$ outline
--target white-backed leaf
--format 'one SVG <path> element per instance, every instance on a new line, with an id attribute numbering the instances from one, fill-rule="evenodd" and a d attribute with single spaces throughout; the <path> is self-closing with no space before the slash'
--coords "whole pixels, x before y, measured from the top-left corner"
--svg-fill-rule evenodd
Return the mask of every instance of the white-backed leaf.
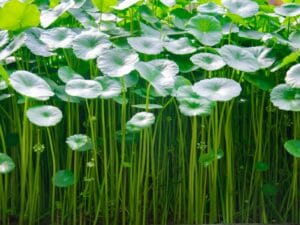
<path id="1" fill-rule="evenodd" d="M 49 99 L 50 97 L 54 95 L 54 94 L 47 82 L 40 77 L 35 74 L 31 73 L 27 71 L 19 70 L 20 71 L 13 72 L 10 77 L 9 80 L 11 85 L 15 91 L 25 96 L 44 101 Z"/>
<path id="2" fill-rule="evenodd" d="M 27 110 L 26 115 L 30 122 L 37 126 L 44 127 L 49 127 L 57 125 L 62 119 L 63 117 L 62 113 L 60 109 L 54 106 L 49 105 L 46 105 L 42 106 L 38 106 L 32 107 Z"/>
<path id="3" fill-rule="evenodd" d="M 134 70 L 135 62 L 136 64 L 139 60 L 138 54 L 133 51 L 128 49 L 124 49 L 114 48 L 115 49 L 108 50 L 106 51 L 98 57 L 97 61 L 97 65 L 100 70 L 106 75 L 113 77 L 120 77 L 124 76 L 128 74 L 132 71 Z"/>

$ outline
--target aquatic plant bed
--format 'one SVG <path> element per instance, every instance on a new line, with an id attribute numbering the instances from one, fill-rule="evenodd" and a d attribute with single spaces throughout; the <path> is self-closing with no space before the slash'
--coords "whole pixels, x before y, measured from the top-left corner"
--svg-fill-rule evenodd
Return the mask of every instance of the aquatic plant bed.
<path id="1" fill-rule="evenodd" d="M 249 223 L 300 224 L 300 43 L 300 1 L 226 0 L 219 1 L 155 0 L 144 1 L 138 0 L 75 0 L 44 0 L 34 1 L 2 0 L 0 4 L 0 224 L 5 225 L 13 224 L 28 225 L 41 224 L 64 225 L 115 225 Z"/>

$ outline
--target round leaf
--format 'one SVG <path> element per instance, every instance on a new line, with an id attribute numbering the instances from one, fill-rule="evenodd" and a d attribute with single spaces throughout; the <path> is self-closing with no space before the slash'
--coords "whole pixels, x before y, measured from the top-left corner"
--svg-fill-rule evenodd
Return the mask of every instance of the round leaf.
<path id="1" fill-rule="evenodd" d="M 86 136 L 88 135 L 80 134 L 76 134 L 67 138 L 66 142 L 71 149 L 75 151 L 79 151 L 82 152 L 87 151 L 91 149 L 92 149 L 92 143 L 90 137 Z"/>
<path id="2" fill-rule="evenodd" d="M 212 2 L 207 2 L 209 3 L 202 4 L 198 6 L 197 11 L 201 13 L 208 14 L 224 14 L 224 9 L 218 5 L 216 5 L 216 4 Z"/>
<path id="3" fill-rule="evenodd" d="M 210 115 L 215 105 L 215 103 L 204 97 L 200 96 L 194 91 L 192 86 L 181 86 L 176 92 L 176 97 L 180 104 L 179 107 L 181 113 L 187 116 L 208 115 Z"/>
<path id="4" fill-rule="evenodd" d="M 254 72 L 260 69 L 260 66 L 257 60 L 252 53 L 248 50 L 244 48 L 232 45 L 224 45 L 219 51 L 219 52 L 226 64 L 235 69 L 238 70 L 245 72 Z"/>
<path id="5" fill-rule="evenodd" d="M 219 43 L 222 37 L 222 28 L 220 23 L 215 17 L 207 15 L 198 15 L 193 17 L 192 17 L 189 21 L 186 27 L 187 27 L 187 31 L 195 37 L 198 41 L 204 45 L 211 46 L 215 45 Z"/>
<path id="6" fill-rule="evenodd" d="M 66 83 L 71 80 L 74 79 L 84 79 L 81 75 L 77 74 L 73 69 L 67 66 L 63 66 L 58 69 L 58 76 L 62 82 Z"/>
<path id="7" fill-rule="evenodd" d="M 53 49 L 62 48 L 70 48 L 71 46 L 71 44 L 75 36 L 75 34 L 71 29 L 63 27 L 58 27 L 44 31 L 41 35 L 40 39 L 45 43 L 51 48 Z"/>
<path id="8" fill-rule="evenodd" d="M 191 61 L 196 65 L 203 69 L 210 71 L 218 70 L 225 66 L 225 62 L 223 60 L 219 55 L 208 53 L 199 53 L 197 54 L 196 54 L 191 57 Z"/>
<path id="9" fill-rule="evenodd" d="M 39 100 L 48 100 L 51 96 L 55 95 L 54 94 L 47 82 L 38 76 L 32 73 L 25 71 L 21 70 L 13 73 L 11 75 L 9 79 L 11 84 L 14 89 L 14 90 L 23 95 L 29 97 Z"/>
<path id="10" fill-rule="evenodd" d="M 55 54 L 53 53 L 52 53 L 50 48 L 45 43 L 40 40 L 42 29 L 36 28 L 33 28 L 26 30 L 26 37 L 25 44 L 28 49 L 34 54 L 39 56 L 48 57 L 49 57 Z"/>
<path id="11" fill-rule="evenodd" d="M 113 98 L 119 96 L 122 91 L 122 86 L 120 82 L 118 81 L 105 76 L 101 77 L 98 77 L 94 79 L 99 82 L 101 85 L 103 89 L 102 90 L 100 93 L 99 97 L 105 99 Z"/>
<path id="12" fill-rule="evenodd" d="M 147 62 L 139 62 L 136 64 L 136 68 L 140 75 L 151 84 L 160 95 L 165 96 L 169 94 L 170 94 L 172 88 L 173 88 L 176 78 L 176 76 L 179 71 L 179 69 L 176 63 L 172 61 L 164 59 L 156 59 L 158 60 L 154 60 Z"/>
<path id="13" fill-rule="evenodd" d="M 285 79 L 286 83 L 291 86 L 295 88 L 300 88 L 300 64 L 295 64 L 297 65 L 292 66 L 287 72 Z"/>
<path id="14" fill-rule="evenodd" d="M 257 13 L 259 9 L 259 5 L 254 1 L 250 0 L 222 0 L 222 4 L 227 8 L 228 8 L 231 13 L 236 14 L 243 18 L 247 18 L 253 16 Z"/>
<path id="15" fill-rule="evenodd" d="M 176 55 L 181 55 L 190 54 L 194 53 L 197 49 L 196 47 L 192 46 L 192 45 L 188 38 L 184 37 L 181 38 L 177 40 L 175 40 L 169 41 L 164 43 L 164 48 L 165 46 L 166 50 Z"/>
<path id="16" fill-rule="evenodd" d="M 127 123 L 126 126 L 128 130 L 135 130 L 137 131 L 141 129 L 144 129 L 151 126 L 154 122 L 155 121 L 155 117 L 153 113 L 147 112 L 138 112 L 140 113 L 136 113 Z"/>
<path id="17" fill-rule="evenodd" d="M 72 172 L 67 170 L 61 170 L 56 172 L 52 179 L 53 184 L 57 187 L 59 187 L 63 188 L 68 187 L 74 185 L 75 181 L 74 180 L 74 176 Z"/>
<path id="18" fill-rule="evenodd" d="M 63 117 L 61 110 L 54 106 L 46 105 L 44 106 L 38 106 L 30 108 L 27 110 L 26 115 L 30 122 L 36 125 L 36 126 L 45 127 L 49 127 L 57 125 L 62 119 Z"/>
<path id="19" fill-rule="evenodd" d="M 84 60 L 88 60 L 97 58 L 98 56 L 103 54 L 104 50 L 108 49 L 111 45 L 110 41 L 107 38 L 104 34 L 97 32 L 92 32 L 86 31 L 88 32 L 83 32 L 76 37 L 73 41 L 73 45 L 72 47 L 74 52 L 77 57 Z"/>
<path id="20" fill-rule="evenodd" d="M 97 65 L 100 70 L 106 75 L 113 77 L 120 77 L 124 76 L 128 74 L 132 71 L 134 70 L 135 63 L 139 61 L 139 59 L 138 54 L 128 49 L 119 49 L 115 48 L 115 49 L 108 50 L 104 53 L 99 56 L 97 60 Z"/>
<path id="21" fill-rule="evenodd" d="M 293 156 L 297 158 L 300 158 L 300 140 L 298 139 L 296 140 L 290 140 L 285 142 L 284 146 L 285 148 L 288 152 L 289 153 Z"/>
<path id="22" fill-rule="evenodd" d="M 271 94 L 271 101 L 273 104 L 275 106 L 282 110 L 291 111 L 300 111 L 300 89 L 297 89 L 293 88 L 286 84 L 281 84 L 272 89 Z"/>
<path id="23" fill-rule="evenodd" d="M 155 55 L 161 53 L 163 50 L 163 43 L 160 39 L 153 37 L 149 37 L 143 36 L 141 37 L 133 37 L 127 38 L 127 40 L 130 46 L 137 51 L 141 53 L 151 55 Z"/>
<path id="24" fill-rule="evenodd" d="M 216 101 L 228 101 L 240 95 L 242 89 L 240 85 L 240 84 L 233 80 L 225 78 L 213 78 L 209 79 L 205 79 L 198 82 L 194 84 L 193 89 L 198 95 L 208 98 L 209 100 Z"/>
<path id="25" fill-rule="evenodd" d="M 68 95 L 72 96 L 79 97 L 87 99 L 91 99 L 96 98 L 101 94 L 102 88 L 102 87 L 99 82 L 92 80 L 74 79 L 67 82 L 65 90 Z"/>
<path id="26" fill-rule="evenodd" d="M 10 172 L 15 168 L 15 164 L 11 158 L 6 154 L 4 153 L 0 153 L 0 174 L 6 174 Z"/>
<path id="27" fill-rule="evenodd" d="M 254 47 L 250 47 L 246 49 L 249 50 L 257 60 L 260 67 L 261 68 L 263 69 L 268 68 L 271 66 L 272 66 L 276 59 L 270 54 L 271 50 L 270 48 L 267 48 L 263 46 L 258 46 Z"/>

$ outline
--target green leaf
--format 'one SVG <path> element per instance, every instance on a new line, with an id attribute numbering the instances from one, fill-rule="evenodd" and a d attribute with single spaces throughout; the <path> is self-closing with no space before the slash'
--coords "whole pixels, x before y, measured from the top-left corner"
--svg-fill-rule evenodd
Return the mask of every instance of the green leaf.
<path id="1" fill-rule="evenodd" d="M 10 172 L 15 168 L 15 164 L 11 158 L 6 154 L 4 153 L 0 153 L 0 174 L 6 174 Z"/>
<path id="2" fill-rule="evenodd" d="M 199 162 L 202 166 L 206 167 L 210 165 L 214 161 L 217 159 L 221 159 L 224 155 L 224 151 L 221 149 L 219 149 L 215 155 L 215 152 L 213 151 L 209 151 L 206 153 L 202 153 L 199 158 Z"/>
<path id="3" fill-rule="evenodd" d="M 71 149 L 75 151 L 79 151 L 82 152 L 90 150 L 93 146 L 92 145 L 91 138 L 86 135 L 82 134 L 76 134 L 67 138 L 66 142 Z"/>
<path id="4" fill-rule="evenodd" d="M 63 66 L 58 69 L 58 76 L 62 82 L 66 83 L 71 80 L 74 79 L 84 79 L 81 75 L 76 73 L 73 69 L 67 66 Z"/>
<path id="5" fill-rule="evenodd" d="M 59 170 L 61 171 L 57 171 L 55 175 L 53 176 L 52 181 L 55 186 L 58 187 L 64 188 L 67 187 L 74 185 L 75 182 L 73 173 L 71 171 L 67 170 Z"/>
<path id="6" fill-rule="evenodd" d="M 63 117 L 62 113 L 60 109 L 54 106 L 46 105 L 42 106 L 38 106 L 32 107 L 27 110 L 26 115 L 30 122 L 36 125 L 36 126 L 45 127 L 49 127 L 57 125 L 62 119 Z"/>
<path id="7" fill-rule="evenodd" d="M 95 6 L 102 12 L 109 12 L 111 11 L 113 6 L 115 6 L 118 2 L 118 0 L 92 0 L 92 2 L 94 5 Z"/>
<path id="8" fill-rule="evenodd" d="M 298 139 L 296 140 L 290 140 L 286 142 L 285 142 L 284 146 L 285 148 L 288 152 L 289 153 L 293 156 L 299 158 L 300 158 L 300 140 Z"/>
<path id="9" fill-rule="evenodd" d="M 275 72 L 283 67 L 292 63 L 296 62 L 300 55 L 300 50 L 298 50 L 298 51 L 290 53 L 290 54 L 283 58 L 282 62 L 277 66 L 272 69 L 271 72 Z"/>
<path id="10" fill-rule="evenodd" d="M 179 108 L 182 114 L 186 116 L 199 116 L 197 115 L 203 116 L 210 115 L 215 105 L 215 102 L 211 101 L 208 99 L 199 95 L 193 90 L 193 86 L 189 85 L 187 86 L 183 86 L 179 88 L 176 92 L 176 97 L 179 102 L 180 103 Z"/>
<path id="11" fill-rule="evenodd" d="M 40 12 L 37 6 L 36 5 L 24 2 L 21 2 L 17 0 L 10 0 L 1 8 L 0 9 L 0 29 L 6 30 L 10 30 L 14 31 L 27 28 L 30 27 L 38 26 L 40 22 Z"/>
<path id="12" fill-rule="evenodd" d="M 262 191 L 264 195 L 272 197 L 272 196 L 276 196 L 277 192 L 278 192 L 278 188 L 275 185 L 271 184 L 267 183 L 269 184 L 263 184 L 262 189 Z"/>
<path id="13" fill-rule="evenodd" d="M 226 65 L 222 58 L 218 55 L 210 53 L 199 53 L 197 54 L 196 54 L 191 57 L 191 61 L 196 65 L 203 69 L 210 71 L 218 70 L 222 68 Z"/>
<path id="14" fill-rule="evenodd" d="M 245 80 L 252 84 L 258 88 L 265 91 L 271 90 L 276 84 L 276 83 L 273 77 L 268 77 L 263 74 L 257 73 L 259 74 L 245 74 L 244 76 Z"/>
<path id="15" fill-rule="evenodd" d="M 192 17 L 189 21 L 186 27 L 186 30 L 195 37 L 198 41 L 204 45 L 211 46 L 215 45 L 219 43 L 222 37 L 222 28 L 220 23 L 215 17 L 207 15 L 199 15 Z"/>
<path id="16" fill-rule="evenodd" d="M 255 169 L 259 172 L 264 172 L 268 170 L 269 168 L 269 164 L 268 164 L 264 162 L 260 162 L 262 161 L 258 162 L 255 164 Z"/>

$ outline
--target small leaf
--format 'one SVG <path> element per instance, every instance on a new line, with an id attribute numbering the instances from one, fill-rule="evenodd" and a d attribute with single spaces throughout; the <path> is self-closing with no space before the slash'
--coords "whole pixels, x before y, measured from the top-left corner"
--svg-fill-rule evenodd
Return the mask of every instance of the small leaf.
<path id="1" fill-rule="evenodd" d="M 191 61 L 196 65 L 203 69 L 210 71 L 218 70 L 222 68 L 226 65 L 222 58 L 218 55 L 210 53 L 199 53 L 197 54 L 196 54 L 191 57 Z"/>
<path id="2" fill-rule="evenodd" d="M 62 82 L 66 83 L 71 80 L 74 79 L 84 79 L 81 75 L 77 74 L 73 69 L 67 66 L 63 66 L 58 69 L 58 76 Z"/>
<path id="3" fill-rule="evenodd" d="M 144 129 L 151 126 L 155 121 L 155 117 L 153 113 L 147 112 L 138 112 L 140 113 L 136 113 L 126 124 L 126 129 L 128 129 L 130 131 L 139 131 L 142 129 Z"/>
<path id="4" fill-rule="evenodd" d="M 93 146 L 90 137 L 86 136 L 88 135 L 80 134 L 76 134 L 67 138 L 66 142 L 71 149 L 75 151 L 79 151 L 82 152 L 90 150 Z"/>
<path id="5" fill-rule="evenodd" d="M 180 55 L 191 54 L 198 50 L 197 49 L 197 48 L 192 45 L 189 39 L 185 37 L 182 37 L 176 40 L 172 40 L 164 43 L 164 48 L 165 46 L 166 50 L 176 55 Z"/>
<path id="6" fill-rule="evenodd" d="M 8 155 L 4 153 L 0 153 L 0 174 L 6 174 L 10 172 L 15 168 L 15 164 L 12 159 Z"/>
<path id="7" fill-rule="evenodd" d="M 138 52 L 145 54 L 152 55 L 160 54 L 163 50 L 163 43 L 160 39 L 153 37 L 141 36 L 143 37 L 131 37 L 127 39 L 128 42 L 131 47 Z"/>
<path id="8" fill-rule="evenodd" d="M 56 172 L 52 179 L 53 184 L 57 187 L 63 188 L 68 187 L 74 185 L 75 182 L 73 173 L 71 171 L 67 170 L 61 170 Z"/>
<path id="9" fill-rule="evenodd" d="M 180 103 L 179 108 L 182 114 L 186 116 L 199 116 L 197 115 L 203 116 L 210 115 L 215 105 L 215 102 L 211 101 L 208 99 L 199 95 L 193 90 L 193 86 L 181 86 L 176 92 L 176 97 L 179 102 Z"/>
<path id="10" fill-rule="evenodd" d="M 298 139 L 296 140 L 290 140 L 285 142 L 284 146 L 288 153 L 289 153 L 293 156 L 297 158 L 300 158 L 300 140 Z"/>
<path id="11" fill-rule="evenodd" d="M 275 196 L 276 196 L 276 195 L 278 191 L 278 189 L 275 185 L 271 184 L 263 184 L 262 189 L 263 194 L 266 196 L 271 196 L 269 197 Z"/>
<path id="12" fill-rule="evenodd" d="M 268 170 L 269 170 L 269 164 L 268 164 L 264 162 L 260 161 L 259 163 L 258 161 L 255 165 L 255 169 L 259 172 L 264 172 Z"/>

